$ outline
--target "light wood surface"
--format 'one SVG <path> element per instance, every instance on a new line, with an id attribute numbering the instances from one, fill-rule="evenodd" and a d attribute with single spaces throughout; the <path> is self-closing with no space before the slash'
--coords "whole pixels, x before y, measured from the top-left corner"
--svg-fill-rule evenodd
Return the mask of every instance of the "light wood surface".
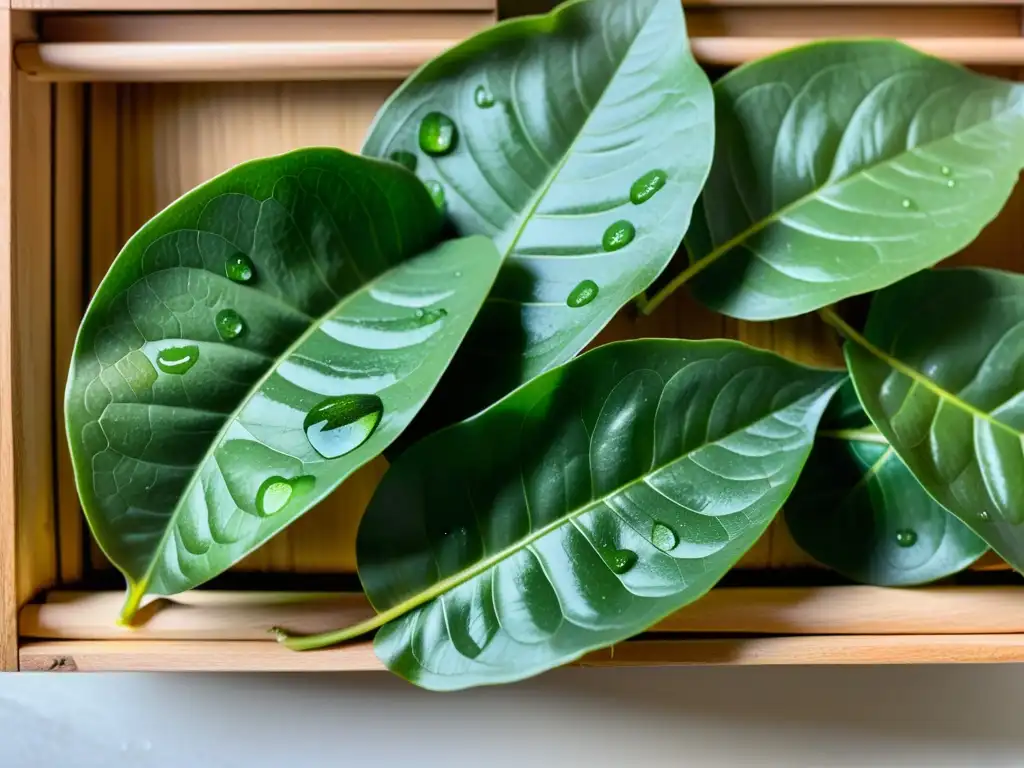
<path id="1" fill-rule="evenodd" d="M 15 54 L 20 67 L 34 77 L 51 80 L 167 81 L 344 79 L 402 77 L 433 56 L 494 21 L 493 12 L 472 13 L 252 14 L 117 15 L 59 16 L 43 19 L 41 42 L 19 46 Z M 821 4 L 811 7 L 739 7 L 704 5 L 691 8 L 687 21 L 694 53 L 703 63 L 725 66 L 740 64 L 816 38 L 835 36 L 895 36 L 926 52 L 972 65 L 1024 63 L 1024 42 L 1021 38 L 1021 8 L 1011 5 L 911 5 L 884 9 Z"/>
<path id="2" fill-rule="evenodd" d="M 698 640 L 630 641 L 589 654 L 575 664 L 582 666 L 764 665 L 1007 663 L 1024 661 L 1024 637 L 1017 635 L 947 635 L 887 636 L 853 635 L 833 637 L 784 637 Z M 59 672 L 144 671 L 177 672 L 274 672 L 381 671 L 385 669 L 367 642 L 327 650 L 298 653 L 272 642 L 248 641 L 222 641 L 203 643 L 184 641 L 62 641 L 27 643 L 19 650 L 22 670 Z"/>
<path id="3" fill-rule="evenodd" d="M 995 587 L 937 587 L 899 590 L 862 586 L 806 588 L 720 588 L 650 628 L 655 633 L 790 635 L 1024 634 L 1024 585 Z M 113 623 L 124 597 L 120 592 L 55 592 L 48 594 L 44 602 L 24 606 L 19 617 L 22 637 L 57 640 L 121 640 L 136 641 L 189 640 L 194 642 L 269 640 L 268 629 L 278 625 L 300 634 L 318 633 L 353 625 L 374 615 L 363 594 L 226 592 L 199 591 L 150 602 L 141 612 L 137 627 L 128 629 Z"/>
<path id="4" fill-rule="evenodd" d="M 12 307 L 15 327 L 14 362 L 14 441 L 17 554 L 17 598 L 20 604 L 57 580 L 53 482 L 53 363 L 52 359 L 51 242 L 52 210 L 51 85 L 30 81 L 20 72 L 14 81 L 14 255 Z"/>
<path id="5" fill-rule="evenodd" d="M 13 253 L 12 212 L 13 205 L 12 186 L 14 178 L 12 165 L 13 83 L 13 61 L 7 56 L 0 65 L 0 672 L 17 668 L 16 536 L 15 531 L 16 508 L 13 410 L 14 334 L 12 304 Z M 8 51 L 12 43 L 12 15 L 10 11 L 0 9 L 0 44 Z"/>
<path id="6" fill-rule="evenodd" d="M 64 434 L 64 393 L 75 337 L 84 307 L 84 241 L 83 215 L 85 203 L 84 175 L 85 153 L 85 86 L 78 84 L 59 84 L 54 87 L 54 178 L 58 181 L 53 191 L 53 247 L 54 253 L 53 298 L 54 374 L 53 411 L 56 422 L 56 457 L 57 461 L 56 508 L 60 579 L 67 584 L 83 577 L 83 519 L 74 482 L 74 475 L 67 441 Z"/>
<path id="7" fill-rule="evenodd" d="M 11 0 L 12 7 L 45 11 L 379 11 L 384 10 L 407 11 L 493 10 L 498 0 Z"/>

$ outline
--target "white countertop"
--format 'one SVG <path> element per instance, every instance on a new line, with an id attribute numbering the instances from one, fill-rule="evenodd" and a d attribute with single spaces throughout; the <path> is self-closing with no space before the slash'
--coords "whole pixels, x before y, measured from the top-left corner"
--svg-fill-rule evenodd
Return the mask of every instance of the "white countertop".
<path id="1" fill-rule="evenodd" d="M 1024 758 L 1024 666 L 944 667 L 751 668 L 564 670 L 517 686 L 443 695 L 425 693 L 382 673 L 315 675 L 117 675 L 49 674 L 0 676 L 0 766 L 7 768 L 147 767 L 204 768 L 396 766 L 634 766 L 880 766 L 1023 766 Z"/>

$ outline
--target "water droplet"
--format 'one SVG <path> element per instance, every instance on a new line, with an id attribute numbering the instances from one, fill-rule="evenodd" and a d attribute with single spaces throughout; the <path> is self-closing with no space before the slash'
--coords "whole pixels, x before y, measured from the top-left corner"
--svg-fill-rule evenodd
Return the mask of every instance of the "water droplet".
<path id="1" fill-rule="evenodd" d="M 495 103 L 494 97 L 488 88 L 484 85 L 479 85 L 474 92 L 474 103 L 479 107 L 485 109 L 493 107 Z"/>
<path id="2" fill-rule="evenodd" d="M 454 150 L 458 137 L 458 131 L 455 124 L 448 116 L 438 112 L 431 112 L 424 117 L 419 128 L 419 144 L 422 151 L 433 156 L 445 156 Z"/>
<path id="3" fill-rule="evenodd" d="M 948 179 L 945 185 L 949 188 L 954 188 L 956 185 L 956 181 L 952 179 Z"/>
<path id="4" fill-rule="evenodd" d="M 367 441 L 378 425 L 383 414 L 383 403 L 378 395 L 345 395 L 326 399 L 310 410 L 304 421 L 304 429 L 311 446 L 323 457 L 329 459 L 339 458 L 353 451 Z"/>
<path id="5" fill-rule="evenodd" d="M 454 273 L 454 277 L 457 278 L 461 278 L 463 274 L 461 271 L 457 271 L 455 272 Z"/>
<path id="6" fill-rule="evenodd" d="M 663 551 L 668 552 L 676 548 L 679 542 L 678 537 L 674 530 L 665 524 L 660 522 L 654 522 L 652 530 L 652 542 L 654 546 Z"/>
<path id="7" fill-rule="evenodd" d="M 618 549 L 610 552 L 607 558 L 610 568 L 617 574 L 624 574 L 633 568 L 639 558 L 636 553 L 627 549 Z"/>
<path id="8" fill-rule="evenodd" d="M 918 539 L 917 533 L 910 529 L 904 529 L 896 532 L 896 541 L 899 546 L 906 548 L 914 546 Z"/>
<path id="9" fill-rule="evenodd" d="M 423 183 L 438 210 L 443 213 L 446 209 L 446 194 L 443 185 L 439 182 L 435 180 L 428 180 Z"/>
<path id="10" fill-rule="evenodd" d="M 632 186 L 630 192 L 630 198 L 633 204 L 638 205 L 642 204 L 650 199 L 665 186 L 668 177 L 666 172 L 661 170 L 653 170 L 637 179 Z"/>
<path id="11" fill-rule="evenodd" d="M 593 280 L 584 280 L 577 285 L 571 292 L 568 297 L 566 302 L 569 307 L 576 308 L 581 308 L 591 303 L 598 295 L 599 291 L 599 287 Z"/>
<path id="12" fill-rule="evenodd" d="M 606 252 L 611 252 L 619 250 L 625 247 L 634 240 L 636 232 L 634 225 L 628 221 L 622 220 L 616 222 L 609 227 L 604 234 L 603 239 L 603 247 Z"/>
<path id="13" fill-rule="evenodd" d="M 243 318 L 235 311 L 231 309 L 223 309 L 216 316 L 215 321 L 216 329 L 223 340 L 232 340 L 237 338 L 244 332 L 246 327 Z"/>
<path id="14" fill-rule="evenodd" d="M 983 510 L 979 512 L 979 518 L 983 521 L 988 521 L 990 520 L 990 516 L 988 512 L 985 510 Z"/>
<path id="15" fill-rule="evenodd" d="M 905 209 L 911 209 L 913 206 L 913 201 L 908 198 L 904 198 L 901 202 L 902 207 Z"/>
<path id="16" fill-rule="evenodd" d="M 247 283 L 251 281 L 255 275 L 255 269 L 251 260 L 245 254 L 239 253 L 225 260 L 225 274 L 232 281 L 240 283 Z"/>
<path id="17" fill-rule="evenodd" d="M 417 318 L 423 318 L 426 314 L 424 309 L 420 308 L 415 310 L 414 315 Z"/>
<path id="18" fill-rule="evenodd" d="M 952 172 L 950 168 L 950 167 L 943 165 L 940 170 L 941 170 L 941 174 L 944 176 L 950 176 Z"/>
<path id="19" fill-rule="evenodd" d="M 273 476 L 266 479 L 261 485 L 257 492 L 256 505 L 259 514 L 265 517 L 269 517 L 279 512 L 298 494 L 302 494 L 312 489 L 316 480 L 311 476 L 302 476 L 291 479 L 278 476 Z"/>
<path id="20" fill-rule="evenodd" d="M 164 373 L 180 375 L 187 373 L 196 363 L 199 357 L 199 348 L 193 344 L 179 347 L 171 347 L 161 350 L 157 356 L 157 365 Z"/>
<path id="21" fill-rule="evenodd" d="M 403 150 L 399 150 L 391 153 L 390 160 L 402 166 L 415 173 L 418 163 L 418 159 L 416 155 L 410 152 Z"/>

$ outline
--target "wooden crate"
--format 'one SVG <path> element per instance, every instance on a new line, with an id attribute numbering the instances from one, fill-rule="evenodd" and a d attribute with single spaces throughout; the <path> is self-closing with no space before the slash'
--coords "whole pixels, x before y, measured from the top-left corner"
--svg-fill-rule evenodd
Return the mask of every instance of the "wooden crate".
<path id="1" fill-rule="evenodd" d="M 288 652 L 265 635 L 273 623 L 313 632 L 363 619 L 370 611 L 354 580 L 354 536 L 360 515 L 385 467 L 382 460 L 362 470 L 323 504 L 234 569 L 213 588 L 151 604 L 143 629 L 125 630 L 113 624 L 121 598 L 119 579 L 90 540 L 77 501 L 63 429 L 62 398 L 71 346 L 85 303 L 123 242 L 150 216 L 192 186 L 243 160 L 309 145 L 334 145 L 356 152 L 372 115 L 405 74 L 452 43 L 494 22 L 499 9 L 489 0 L 0 0 L 0 38 L 11 51 L 0 71 L 0 669 L 356 670 L 381 668 L 368 643 L 308 655 Z M 660 624 L 651 635 L 587 657 L 583 663 L 605 665 L 667 664 L 890 663 L 1024 660 L 1024 591 L 994 557 L 948 586 L 900 591 L 842 585 L 798 550 L 781 524 L 774 525 L 725 583 L 708 597 Z M 694 0 L 687 2 L 688 22 L 697 58 L 714 67 L 733 66 L 806 39 L 840 35 L 899 37 L 922 50 L 1018 79 L 1024 62 L 1021 4 L 1004 0 L 839 0 Z M 722 318 L 681 296 L 650 318 L 617 317 L 599 341 L 635 336 L 732 337 L 809 362 L 839 362 L 835 336 L 813 317 L 757 324 Z M 1024 194 L 1017 193 L 997 221 L 957 261 L 1021 270 Z"/>

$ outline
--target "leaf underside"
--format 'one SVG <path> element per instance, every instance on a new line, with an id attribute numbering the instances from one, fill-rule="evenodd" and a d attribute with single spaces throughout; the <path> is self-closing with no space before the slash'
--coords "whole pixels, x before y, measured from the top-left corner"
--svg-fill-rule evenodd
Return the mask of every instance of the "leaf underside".
<path id="1" fill-rule="evenodd" d="M 451 689 L 520 679 L 576 658 L 587 651 L 623 640 L 704 594 L 759 537 L 787 497 L 807 456 L 822 411 L 842 374 L 805 368 L 737 343 L 646 340 L 604 346 L 532 381 L 480 415 L 427 438 L 402 455 L 386 475 L 362 521 L 357 542 L 359 572 L 366 593 L 377 610 L 409 610 L 377 633 L 376 652 L 393 671 L 427 688 Z"/>
<path id="2" fill-rule="evenodd" d="M 883 437 L 873 426 L 858 401 L 851 383 L 844 386 L 827 409 L 808 462 L 785 508 L 785 520 L 796 542 L 819 562 L 858 582 L 882 586 L 905 586 L 938 580 L 963 570 L 988 549 L 981 539 L 928 495 Z"/>
<path id="3" fill-rule="evenodd" d="M 473 414 L 529 379 L 574 357 L 623 306 L 655 280 L 679 246 L 710 164 L 713 140 L 713 109 L 710 85 L 689 51 L 679 0 L 584 0 L 568 3 L 548 16 L 517 19 L 496 25 L 425 66 L 399 89 L 378 115 L 363 152 L 389 158 L 396 152 L 413 153 L 420 178 L 443 186 L 448 216 L 459 233 L 492 236 L 506 259 L 492 294 L 433 403 L 434 423 L 446 423 Z M 434 111 L 453 119 L 459 135 L 451 153 L 437 157 L 419 149 L 420 121 Z M 632 185 L 654 170 L 665 172 L 665 185 L 642 203 L 631 200 Z M 629 222 L 636 238 L 616 250 L 605 251 L 604 234 L 618 222 Z M 585 281 L 592 281 L 596 295 L 589 303 L 571 305 L 575 290 Z M 478 93 L 485 93 L 492 105 L 478 106 Z"/>
<path id="4" fill-rule="evenodd" d="M 859 396 L 869 416 L 930 495 L 971 528 L 1016 569 L 1024 568 L 1024 276 L 984 268 L 926 271 L 876 295 L 864 333 L 866 343 L 856 339 L 846 344 L 847 361 Z"/>
<path id="5" fill-rule="evenodd" d="M 424 253 L 436 242 L 442 221 L 417 178 L 396 166 L 327 149 L 312 149 L 243 164 L 195 190 L 162 212 L 129 241 L 102 283 L 84 319 L 75 348 L 66 397 L 67 430 L 83 508 L 98 543 L 129 581 L 128 618 L 144 593 L 171 594 L 196 586 L 222 571 L 291 522 L 394 439 L 410 421 L 440 377 L 494 279 L 501 258 L 485 237 L 454 241 Z M 360 394 L 363 403 L 383 403 L 369 438 L 338 458 L 325 459 L 306 437 L 305 416 L 327 398 Z M 221 332 L 224 311 L 230 312 L 229 337 Z"/>
<path id="6" fill-rule="evenodd" d="M 1024 164 L 1024 117 L 1021 85 L 982 76 L 890 41 L 834 41 L 804 46 L 736 69 L 715 84 L 717 142 L 715 160 L 685 243 L 698 272 L 690 283 L 697 298 L 709 307 L 734 317 L 759 320 L 796 316 L 893 283 L 954 253 L 973 240 L 1003 206 Z"/>

